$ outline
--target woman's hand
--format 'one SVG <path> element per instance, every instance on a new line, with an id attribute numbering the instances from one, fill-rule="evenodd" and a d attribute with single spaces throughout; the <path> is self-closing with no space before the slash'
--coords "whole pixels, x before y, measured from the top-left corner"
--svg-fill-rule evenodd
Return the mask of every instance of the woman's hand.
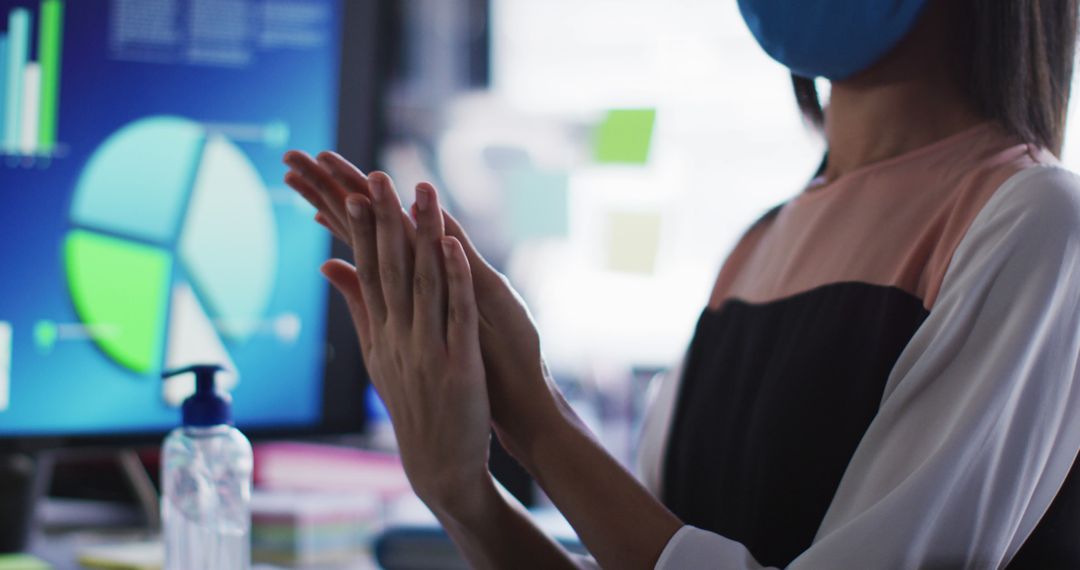
<path id="1" fill-rule="evenodd" d="M 543 362 L 537 330 L 527 307 L 505 278 L 485 261 L 472 244 L 458 222 L 444 212 L 445 233 L 456 238 L 463 246 L 471 268 L 480 318 L 480 339 L 494 424 L 500 440 L 511 454 L 528 466 L 531 461 L 529 455 L 534 440 L 552 421 L 552 414 L 574 418 L 554 386 Z M 343 241 L 350 244 L 346 224 L 345 200 L 349 195 L 372 196 L 372 180 L 386 176 L 375 172 L 369 177 L 334 152 L 322 152 L 315 160 L 302 153 L 294 151 L 286 154 L 285 161 L 291 168 L 284 180 L 320 211 L 315 219 Z M 435 193 L 430 184 L 422 183 L 417 188 L 419 198 L 422 191 Z M 424 213 L 414 204 L 413 215 L 419 224 Z M 405 221 L 407 230 L 413 224 Z"/>
<path id="2" fill-rule="evenodd" d="M 573 415 L 554 389 L 541 358 L 538 335 L 526 309 L 504 278 L 483 262 L 455 221 L 439 210 L 435 190 L 428 183 L 417 186 L 416 225 L 410 248 L 411 219 L 401 209 L 388 177 L 380 172 L 365 176 L 338 156 L 323 152 L 317 162 L 301 153 L 290 152 L 285 160 L 293 169 L 285 179 L 319 209 L 318 220 L 354 248 L 357 269 L 341 261 L 329 261 L 323 270 L 348 300 L 369 370 L 389 409 L 407 473 L 416 491 L 431 506 L 472 566 L 487 568 L 525 567 L 556 568 L 575 566 L 570 556 L 495 493 L 485 464 L 490 425 L 488 395 L 500 439 L 536 478 L 604 568 L 651 568 L 681 524 L 605 451 Z M 445 275 L 439 272 L 435 243 L 448 248 L 443 255 Z"/>
<path id="3" fill-rule="evenodd" d="M 443 237 L 441 214 L 434 189 L 424 188 L 419 194 L 415 247 L 410 243 L 398 198 L 387 175 L 377 174 L 366 179 L 370 197 L 355 192 L 341 199 L 342 208 L 330 212 L 348 231 L 347 237 L 355 255 L 355 267 L 342 260 L 332 260 L 323 265 L 323 272 L 346 299 L 354 321 L 366 365 L 375 386 L 387 406 L 400 447 L 404 468 L 417 494 L 435 510 L 463 508 L 460 503 L 482 495 L 491 486 L 487 463 L 490 429 L 489 406 L 479 343 L 478 317 L 469 264 L 461 245 L 454 237 Z"/>
<path id="4" fill-rule="evenodd" d="M 506 278 L 487 263 L 475 248 L 458 222 L 444 211 L 445 233 L 458 239 L 463 246 L 470 263 L 480 316 L 480 340 L 495 428 L 500 441 L 507 450 L 527 468 L 532 469 L 532 449 L 536 438 L 542 435 L 556 422 L 568 420 L 584 427 L 563 399 L 548 371 L 542 355 L 540 338 L 534 321 L 525 303 Z"/>

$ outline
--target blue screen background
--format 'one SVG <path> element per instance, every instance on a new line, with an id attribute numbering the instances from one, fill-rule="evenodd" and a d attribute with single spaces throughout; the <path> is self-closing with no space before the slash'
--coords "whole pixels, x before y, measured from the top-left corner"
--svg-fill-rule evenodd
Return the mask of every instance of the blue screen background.
<path id="1" fill-rule="evenodd" d="M 325 30 L 328 40 L 310 48 L 259 51 L 249 63 L 234 67 L 115 60 L 110 54 L 108 30 L 113 3 L 105 0 L 67 0 L 65 7 L 57 138 L 66 150 L 62 156 L 28 165 L 6 156 L 0 162 L 0 318 L 12 326 L 10 404 L 0 415 L 0 436 L 162 432 L 179 424 L 179 412 L 162 401 L 160 370 L 139 375 L 116 364 L 91 341 L 61 341 L 45 352 L 35 342 L 34 325 L 42 320 L 71 324 L 79 321 L 67 287 L 62 252 L 76 180 L 92 153 L 110 135 L 128 123 L 153 115 L 175 115 L 203 123 L 285 123 L 290 133 L 286 147 L 234 140 L 256 167 L 267 187 L 278 195 L 284 194 L 282 152 L 291 147 L 316 152 L 335 144 L 340 9 L 337 0 L 305 0 L 333 11 Z M 266 314 L 295 313 L 301 317 L 300 336 L 287 345 L 272 335 L 256 335 L 243 342 L 225 342 L 242 379 L 233 392 L 233 413 L 238 427 L 269 427 L 312 426 L 320 419 L 327 287 L 317 268 L 329 253 L 329 238 L 311 219 L 313 212 L 286 200 L 274 200 L 274 215 L 279 233 L 277 278 Z M 6 28 L 6 16 L 16 5 L 29 8 L 37 20 L 38 2 L 0 0 L 0 29 Z"/>

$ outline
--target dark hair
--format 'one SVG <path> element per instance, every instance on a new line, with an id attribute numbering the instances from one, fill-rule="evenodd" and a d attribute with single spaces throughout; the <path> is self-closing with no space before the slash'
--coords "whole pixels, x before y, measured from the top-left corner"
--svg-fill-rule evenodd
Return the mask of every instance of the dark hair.
<path id="1" fill-rule="evenodd" d="M 945 0 L 957 2 L 960 28 L 954 36 L 960 50 L 962 83 L 977 111 L 1024 141 L 1044 147 L 1059 155 L 1061 150 L 1073 72 L 1078 20 L 1078 0 Z M 824 115 L 813 80 L 792 75 L 792 81 L 797 101 L 805 119 L 818 128 L 823 127 Z"/>

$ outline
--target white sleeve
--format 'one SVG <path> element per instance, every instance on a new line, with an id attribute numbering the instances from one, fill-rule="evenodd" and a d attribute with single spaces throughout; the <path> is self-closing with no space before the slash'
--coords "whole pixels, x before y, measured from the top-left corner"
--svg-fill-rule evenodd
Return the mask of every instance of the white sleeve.
<path id="1" fill-rule="evenodd" d="M 995 568 L 1007 565 L 1049 507 L 1080 450 L 1080 281 L 1080 177 L 1058 167 L 1033 167 L 1016 174 L 999 189 L 979 213 L 953 256 L 936 305 L 900 356 L 887 382 L 879 411 L 857 449 L 811 547 L 794 560 L 789 568 Z M 656 568 L 761 569 L 740 543 L 687 525 L 669 541 Z"/>
<path id="2" fill-rule="evenodd" d="M 660 498 L 662 487 L 662 470 L 665 450 L 678 393 L 681 382 L 684 359 L 678 366 L 653 378 L 646 394 L 646 411 L 637 448 L 637 469 L 641 483 L 656 497 Z"/>

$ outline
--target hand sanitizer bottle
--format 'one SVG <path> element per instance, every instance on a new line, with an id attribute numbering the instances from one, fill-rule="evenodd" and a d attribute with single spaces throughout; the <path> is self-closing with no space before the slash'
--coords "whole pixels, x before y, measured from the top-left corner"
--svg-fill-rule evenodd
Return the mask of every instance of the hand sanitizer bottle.
<path id="1" fill-rule="evenodd" d="M 246 570 L 250 568 L 250 500 L 253 464 L 252 448 L 244 435 L 232 426 L 229 397 L 215 391 L 215 374 L 224 368 L 214 365 L 198 365 L 162 374 L 166 378 L 183 373 L 195 373 L 196 392 L 184 401 L 182 408 L 183 423 L 166 437 L 163 446 L 161 465 L 162 504 L 161 509 L 165 555 L 165 570 Z"/>

